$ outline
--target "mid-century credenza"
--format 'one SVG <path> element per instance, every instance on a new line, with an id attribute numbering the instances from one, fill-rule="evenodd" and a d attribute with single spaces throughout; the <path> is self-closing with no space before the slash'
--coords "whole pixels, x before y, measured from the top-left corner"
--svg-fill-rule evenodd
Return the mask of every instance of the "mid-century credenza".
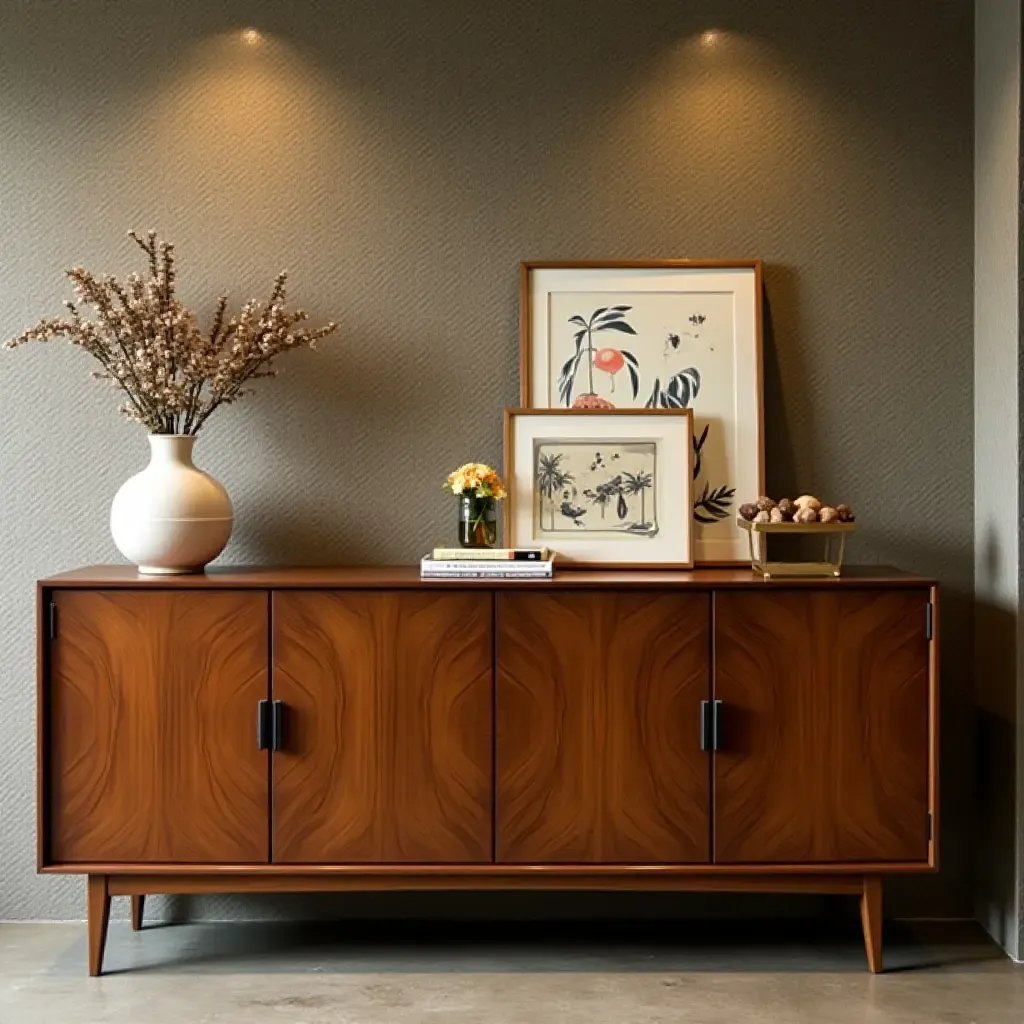
<path id="1" fill-rule="evenodd" d="M 868 965 L 882 969 L 882 877 L 937 868 L 937 590 L 932 580 L 888 570 L 848 569 L 840 579 L 764 581 L 743 568 L 666 572 L 565 571 L 550 581 L 422 582 L 415 568 L 228 569 L 195 576 L 140 577 L 130 567 L 93 567 L 54 576 L 38 583 L 38 870 L 88 875 L 89 971 L 100 973 L 112 895 L 131 895 L 134 926 L 141 927 L 145 893 L 456 889 L 692 890 L 845 893 L 859 896 Z"/>

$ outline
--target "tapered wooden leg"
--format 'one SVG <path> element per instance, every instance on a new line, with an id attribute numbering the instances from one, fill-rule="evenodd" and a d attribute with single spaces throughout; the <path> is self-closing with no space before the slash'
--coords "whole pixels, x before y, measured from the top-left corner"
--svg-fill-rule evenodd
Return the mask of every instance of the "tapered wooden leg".
<path id="1" fill-rule="evenodd" d="M 108 931 L 111 896 L 109 895 L 106 875 L 89 875 L 87 881 L 88 905 L 88 952 L 89 974 L 94 977 L 101 974 L 103 957 Z"/>
<path id="2" fill-rule="evenodd" d="M 133 895 L 130 897 L 131 903 L 131 923 L 133 931 L 139 931 L 142 929 L 145 895 Z"/>
<path id="3" fill-rule="evenodd" d="M 869 971 L 874 974 L 881 973 L 883 969 L 882 923 L 883 917 L 883 897 L 882 880 L 880 876 L 865 876 L 863 880 L 863 889 L 860 900 L 861 921 Z"/>

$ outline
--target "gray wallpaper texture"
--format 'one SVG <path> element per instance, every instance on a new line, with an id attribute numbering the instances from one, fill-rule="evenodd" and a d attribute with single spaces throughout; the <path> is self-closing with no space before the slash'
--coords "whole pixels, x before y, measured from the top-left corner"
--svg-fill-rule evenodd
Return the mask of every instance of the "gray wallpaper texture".
<path id="1" fill-rule="evenodd" d="M 1012 956 L 1020 958 L 1024 900 L 1024 865 L 1018 864 L 1024 795 L 1021 791 L 1020 736 L 1024 735 L 1021 632 L 1020 493 L 1021 486 L 1019 369 L 1021 280 L 1019 270 L 1021 176 L 1020 172 L 1021 6 L 1018 0 L 979 0 L 976 6 L 975 243 L 975 597 L 975 695 L 978 708 L 978 846 L 976 907 L 979 919 Z"/>
<path id="2" fill-rule="evenodd" d="M 452 530 L 453 509 L 439 488 L 444 472 L 467 458 L 500 461 L 502 408 L 517 401 L 517 263 L 530 258 L 763 257 L 767 297 L 766 386 L 768 481 L 773 492 L 817 491 L 851 502 L 862 514 L 850 557 L 935 574 L 943 583 L 943 866 L 940 875 L 892 885 L 894 913 L 970 914 L 972 478 L 972 28 L 970 4 L 953 0 L 787 0 L 593 0 L 484 0 L 162 1 L 6 0 L 0 17 L 0 336 L 15 334 L 68 295 L 60 271 L 74 264 L 122 274 L 138 264 L 124 231 L 154 227 L 177 244 L 181 293 L 207 316 L 223 288 L 237 301 L 267 291 L 277 269 L 290 269 L 294 301 L 341 328 L 318 354 L 297 353 L 257 395 L 215 417 L 197 445 L 196 461 L 228 486 L 238 520 L 225 563 L 408 563 Z M 117 420 L 115 395 L 89 377 L 88 357 L 67 347 L 38 347 L 0 354 L 4 417 L 0 449 L 0 919 L 81 918 L 82 881 L 34 875 L 34 580 L 55 570 L 117 559 L 106 525 L 116 487 L 147 461 L 141 429 Z M 300 913 L 299 901 L 194 901 L 185 911 L 213 916 Z M 450 900 L 355 902 L 361 910 L 458 907 Z M 683 897 L 657 906 L 684 914 L 698 905 Z M 257 46 L 242 41 L 246 26 L 261 32 Z"/>

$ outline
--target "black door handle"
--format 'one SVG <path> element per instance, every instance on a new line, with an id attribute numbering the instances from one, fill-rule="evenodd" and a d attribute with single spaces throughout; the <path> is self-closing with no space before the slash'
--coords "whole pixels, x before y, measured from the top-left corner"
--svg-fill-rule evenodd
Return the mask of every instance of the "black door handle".
<path id="1" fill-rule="evenodd" d="M 724 702 L 721 700 L 714 700 L 713 705 L 713 742 L 712 749 L 716 751 L 724 749 L 725 744 L 724 721 Z"/>
<path id="2" fill-rule="evenodd" d="M 712 749 L 712 711 L 711 702 L 703 699 L 700 703 L 700 751 L 708 751 Z"/>
<path id="3" fill-rule="evenodd" d="M 270 700 L 259 700 L 258 705 L 257 728 L 257 744 L 259 750 L 265 750 L 269 748 L 270 744 L 270 738 L 271 726 L 269 712 Z"/>
<path id="4" fill-rule="evenodd" d="M 272 705 L 273 710 L 272 719 L 271 743 L 273 751 L 282 751 L 285 746 L 285 706 L 283 701 L 279 700 L 273 700 Z"/>

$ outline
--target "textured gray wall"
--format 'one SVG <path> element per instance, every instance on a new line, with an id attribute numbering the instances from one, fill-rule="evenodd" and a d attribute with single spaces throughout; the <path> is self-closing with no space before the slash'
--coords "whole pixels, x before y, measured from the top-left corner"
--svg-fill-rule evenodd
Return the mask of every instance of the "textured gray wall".
<path id="1" fill-rule="evenodd" d="M 342 330 L 319 355 L 297 354 L 282 378 L 211 423 L 196 458 L 228 486 L 239 518 L 227 561 L 408 562 L 451 530 L 452 509 L 438 489 L 442 474 L 464 458 L 499 460 L 501 409 L 516 400 L 517 261 L 527 258 L 762 256 L 770 308 L 766 369 L 769 479 L 774 491 L 817 490 L 851 501 L 863 514 L 851 556 L 936 574 L 944 583 L 944 865 L 940 877 L 893 885 L 897 912 L 970 913 L 972 478 L 972 17 L 963 0 L 617 2 L 376 0 L 87 3 L 7 0 L 0 9 L 0 330 L 5 336 L 59 306 L 65 265 L 125 272 L 135 261 L 122 232 L 156 226 L 179 246 L 182 294 L 208 311 L 219 288 L 239 298 L 264 290 L 278 267 L 292 270 L 295 297 L 318 318 L 336 317 Z M 142 435 L 116 419 L 113 396 L 89 379 L 84 355 L 55 346 L 0 357 L 5 413 L 0 470 L 0 709 L 0 918 L 81 916 L 81 881 L 34 877 L 32 582 L 49 571 L 116 558 L 105 527 L 112 493 L 146 458 Z M 237 33 L 250 24 L 267 34 L 264 46 L 245 48 Z M 725 30 L 714 46 L 699 42 L 707 28 Z"/>
<path id="2" fill-rule="evenodd" d="M 976 687 L 979 712 L 979 807 L 978 916 L 993 936 L 1015 957 L 1021 956 L 1022 903 L 1020 851 L 1022 792 L 1017 780 L 1024 685 L 1021 638 L 1020 490 L 1021 486 L 1019 377 L 1020 355 L 1019 299 L 1021 88 L 1021 14 L 1019 0 L 978 0 L 976 7 L 975 290 L 975 487 Z"/>

